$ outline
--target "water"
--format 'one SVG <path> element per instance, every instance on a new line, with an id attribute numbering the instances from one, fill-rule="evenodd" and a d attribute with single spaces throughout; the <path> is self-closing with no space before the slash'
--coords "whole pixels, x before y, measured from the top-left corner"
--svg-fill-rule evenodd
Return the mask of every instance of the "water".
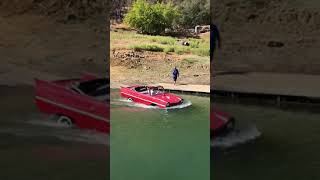
<path id="1" fill-rule="evenodd" d="M 116 180 L 121 180 L 126 179 L 137 180 L 144 179 L 161 180 L 165 179 L 170 180 L 192 180 L 197 179 L 201 180 L 209 179 L 210 150 L 209 135 L 209 113 L 210 99 L 207 97 L 201 97 L 186 95 L 181 96 L 190 102 L 178 108 L 165 110 L 150 108 L 125 101 L 120 101 L 119 90 L 111 90 L 111 135 L 110 139 L 111 151 L 111 179 Z"/>
<path id="2" fill-rule="evenodd" d="M 249 125 L 251 124 L 244 126 L 240 126 L 237 124 L 236 128 L 227 134 L 223 136 L 217 137 L 215 139 L 211 140 L 211 147 L 220 148 L 230 148 L 238 146 L 242 144 L 245 144 L 249 142 L 253 141 L 257 139 L 261 136 L 261 133 L 255 125 Z"/>
<path id="3" fill-rule="evenodd" d="M 27 179 L 78 179 L 109 179 L 109 160 L 108 135 L 92 131 L 82 130 L 75 128 L 67 128 L 56 123 L 55 118 L 41 113 L 35 108 L 34 99 L 33 88 L 29 86 L 22 86 L 12 87 L 0 86 L 1 96 L 0 106 L 1 110 L 0 117 L 0 164 L 1 170 L 0 179 L 8 179 L 12 180 Z"/>
<path id="4" fill-rule="evenodd" d="M 312 112 L 307 109 L 296 108 L 294 109 L 280 109 L 276 107 L 261 105 L 250 105 L 223 103 L 216 103 L 220 108 L 229 112 L 235 116 L 238 124 L 239 133 L 246 134 L 245 138 L 246 140 L 239 144 L 233 144 L 227 147 L 220 145 L 212 146 L 211 151 L 211 179 L 228 180 L 262 180 L 279 179 L 283 180 L 302 179 L 306 180 L 311 179 L 320 179 L 320 175 L 319 171 L 320 165 L 320 114 Z M 232 141 L 238 141 L 240 137 L 229 137 L 227 141 L 228 146 Z M 255 127 L 257 131 L 251 131 L 243 127 Z M 250 139 L 250 137 L 256 137 L 257 133 L 259 137 Z"/>

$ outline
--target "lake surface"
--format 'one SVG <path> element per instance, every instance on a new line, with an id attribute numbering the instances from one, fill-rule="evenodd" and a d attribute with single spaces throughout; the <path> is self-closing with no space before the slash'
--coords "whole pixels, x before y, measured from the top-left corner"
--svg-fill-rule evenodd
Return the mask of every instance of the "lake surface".
<path id="1" fill-rule="evenodd" d="M 167 110 L 150 108 L 125 101 L 119 97 L 119 90 L 111 90 L 111 134 L 110 138 L 111 156 L 110 164 L 111 168 L 111 180 L 118 180 L 128 179 L 135 180 L 145 179 L 160 180 L 192 180 L 197 179 L 201 180 L 209 179 L 210 175 L 210 151 L 209 128 L 209 120 L 210 98 L 187 95 L 181 95 L 185 100 L 189 101 L 189 103 L 176 109 L 171 109 Z"/>
<path id="2" fill-rule="evenodd" d="M 264 180 L 277 179 L 281 180 L 304 179 L 320 179 L 320 114 L 307 108 L 292 108 L 281 109 L 275 106 L 265 105 L 262 104 L 258 105 L 251 104 L 247 105 L 238 103 L 229 103 L 218 101 L 216 105 L 235 116 L 238 126 L 239 134 L 243 137 L 237 137 L 225 138 L 225 141 L 234 142 L 241 141 L 241 144 L 236 144 L 226 147 L 213 143 L 211 150 L 211 179 L 228 180 Z M 248 138 L 246 143 L 242 138 L 244 137 Z M 231 143 L 224 143 L 229 145 Z"/>

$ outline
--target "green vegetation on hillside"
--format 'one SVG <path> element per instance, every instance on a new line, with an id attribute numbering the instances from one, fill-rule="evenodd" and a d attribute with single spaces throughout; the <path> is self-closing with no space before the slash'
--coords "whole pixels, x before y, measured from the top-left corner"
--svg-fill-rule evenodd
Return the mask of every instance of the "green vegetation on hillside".
<path id="1" fill-rule="evenodd" d="M 144 50 L 148 51 L 161 52 L 181 54 L 193 54 L 201 56 L 209 56 L 210 42 L 209 37 L 205 36 L 199 39 L 191 38 L 185 39 L 191 44 L 188 46 L 182 46 L 178 38 L 167 36 L 154 36 L 138 34 L 134 32 L 120 31 L 116 32 L 112 31 L 111 34 L 111 47 L 112 49 L 117 48 L 125 48 L 137 50 Z"/>
<path id="2" fill-rule="evenodd" d="M 149 0 L 137 0 L 133 2 L 132 6 L 128 12 L 124 16 L 124 22 L 132 28 L 134 28 L 144 34 L 159 35 L 165 33 L 166 29 L 173 30 L 177 30 L 177 28 L 188 29 L 193 28 L 197 25 L 206 25 L 210 24 L 210 0 L 183 0 L 179 2 L 169 0 L 169 1 L 154 2 Z"/>

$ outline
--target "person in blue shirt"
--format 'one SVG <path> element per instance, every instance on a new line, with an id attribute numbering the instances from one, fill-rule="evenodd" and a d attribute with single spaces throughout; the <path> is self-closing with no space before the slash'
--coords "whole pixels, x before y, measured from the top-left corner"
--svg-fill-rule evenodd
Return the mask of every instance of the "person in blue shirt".
<path id="1" fill-rule="evenodd" d="M 215 24 L 211 24 L 210 31 L 210 62 L 212 62 L 213 61 L 214 53 L 216 47 L 216 43 L 217 45 L 220 50 L 221 46 L 221 40 L 220 33 L 216 25 Z"/>
<path id="2" fill-rule="evenodd" d="M 175 66 L 172 73 L 174 82 L 174 86 L 176 83 L 177 79 L 179 76 L 179 71 L 176 66 Z"/>

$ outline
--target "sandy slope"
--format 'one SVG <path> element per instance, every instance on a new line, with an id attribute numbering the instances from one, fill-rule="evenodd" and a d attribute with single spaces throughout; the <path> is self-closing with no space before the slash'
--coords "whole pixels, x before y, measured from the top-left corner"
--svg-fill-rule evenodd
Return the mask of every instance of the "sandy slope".
<path id="1" fill-rule="evenodd" d="M 166 55 L 165 53 L 145 52 L 135 52 L 132 50 L 117 50 L 116 53 L 127 54 L 135 53 L 134 57 L 138 54 L 143 54 L 143 58 L 121 58 L 115 57 L 111 52 L 111 60 L 110 75 L 111 81 L 116 82 L 123 84 L 142 83 L 142 84 L 165 83 L 172 83 L 172 79 L 171 75 L 173 67 L 177 66 L 180 72 L 180 76 L 178 79 L 178 84 L 203 84 L 208 85 L 210 82 L 210 73 L 209 64 L 198 63 L 190 64 L 181 60 L 181 57 L 176 55 Z"/>
<path id="2" fill-rule="evenodd" d="M 95 21 L 86 21 L 81 23 L 65 24 L 59 23 L 50 17 L 25 14 L 23 15 L 4 17 L 0 17 L 0 52 L 2 64 L 8 64 L 12 71 L 18 71 L 13 67 L 21 67 L 32 71 L 43 72 L 64 77 L 75 76 L 79 75 L 83 71 L 88 71 L 102 75 L 106 75 L 107 65 L 104 61 L 106 57 L 106 37 L 107 33 L 102 24 L 106 22 L 102 18 Z M 23 74 L 16 73 L 17 76 L 23 76 Z"/>
<path id="3" fill-rule="evenodd" d="M 320 5 L 319 1 L 312 0 L 308 1 L 296 0 L 273 0 L 269 1 L 259 0 L 252 0 L 248 1 L 242 0 L 221 0 L 213 2 L 214 21 L 220 27 L 223 40 L 223 49 L 217 52 L 215 67 L 215 71 L 255 71 L 299 73 L 318 74 L 320 73 L 319 55 L 318 50 L 320 46 L 320 12 L 319 14 Z"/>

